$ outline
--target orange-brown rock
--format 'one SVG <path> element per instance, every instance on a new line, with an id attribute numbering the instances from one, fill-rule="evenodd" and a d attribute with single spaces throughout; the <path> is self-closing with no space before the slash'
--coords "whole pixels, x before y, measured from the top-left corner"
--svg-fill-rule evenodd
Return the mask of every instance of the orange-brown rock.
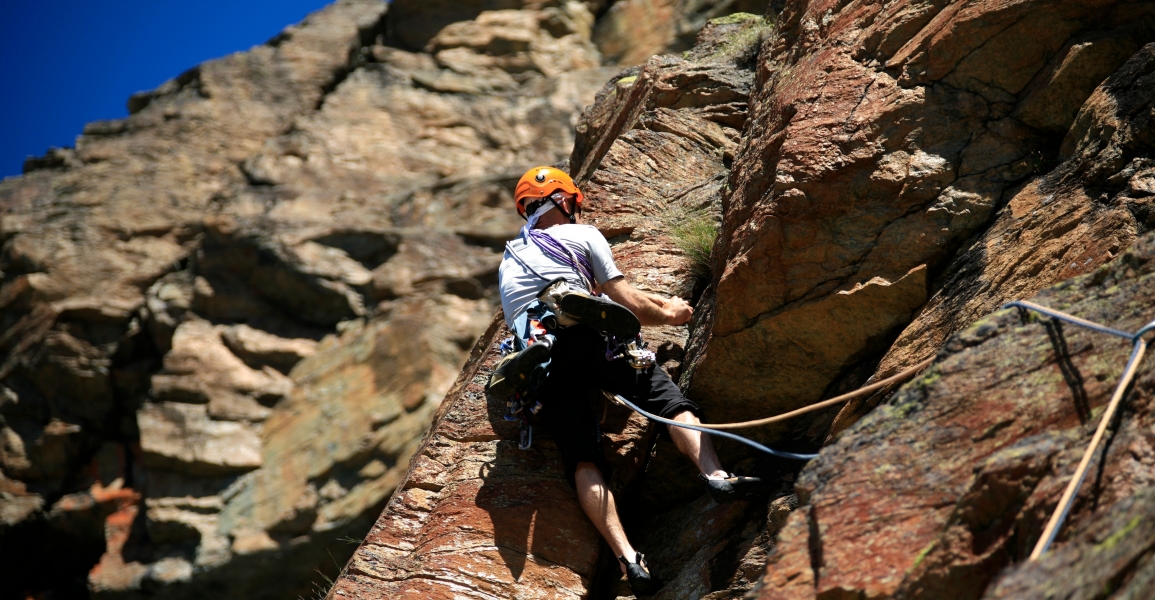
<path id="1" fill-rule="evenodd" d="M 513 182 L 531 164 L 559 162 L 571 150 L 579 113 L 616 69 L 604 69 L 592 32 L 606 5 L 599 2 L 394 2 L 339 0 L 261 46 L 198 66 L 155 90 L 133 96 L 127 119 L 90 124 L 73 147 L 28 160 L 25 176 L 0 182 L 0 325 L 0 577 L 21 594 L 53 590 L 66 595 L 200 597 L 216 585 L 241 598 L 308 595 L 318 568 L 331 575 L 354 548 L 339 538 L 360 538 L 399 482 L 420 435 L 494 308 L 498 249 L 521 224 L 510 207 Z M 85 495 L 93 485 L 128 490 L 114 542 L 101 522 L 113 518 L 100 502 L 60 502 Z M 665 273 L 646 289 L 675 289 L 680 261 L 649 261 Z M 671 329 L 656 336 L 675 367 L 684 334 Z M 629 246 L 639 256 L 663 248 L 659 238 Z M 96 462 L 99 476 L 79 475 Z"/>
<path id="2" fill-rule="evenodd" d="M 607 405 L 601 430 L 629 535 L 667 584 L 658 597 L 1029 597 L 1117 588 L 1135 598 L 1150 595 L 1149 503 L 1151 376 L 1145 370 L 1050 556 L 1024 564 L 1121 366 L 1127 342 L 990 312 L 1009 299 L 1041 293 L 1037 298 L 1125 328 L 1150 319 L 1155 139 L 1152 126 L 1155 5 L 1149 0 L 795 1 L 781 2 L 733 1 L 340 0 L 256 49 L 206 63 L 131 101 L 128 119 L 88 125 L 75 146 L 28 160 L 25 176 L 0 182 L 0 574 L 5 594 L 116 597 L 617 597 L 628 589 L 564 480 L 555 447 L 539 434 L 531 451 L 516 450 L 516 428 L 480 393 L 504 331 L 492 312 L 500 248 L 521 223 L 510 210 L 512 186 L 525 167 L 564 159 L 588 197 L 586 218 L 606 235 L 631 283 L 647 291 L 685 296 L 697 305 L 692 326 L 647 329 L 660 360 L 715 422 L 766 416 L 856 387 L 937 354 L 937 366 L 879 407 L 889 390 L 836 409 L 752 433 L 777 445 L 830 446 L 811 464 L 742 457 L 742 448 L 720 442 L 727 467 L 764 476 L 770 485 L 744 502 L 719 506 L 703 496 L 692 466 L 654 428 L 619 406 Z M 319 587 L 355 549 L 341 539 L 364 539 L 330 593 Z"/>
<path id="3" fill-rule="evenodd" d="M 1143 597 L 1155 590 L 1155 581 L 1150 550 L 1155 534 L 1149 529 L 1154 521 L 1150 517 L 1154 509 L 1150 489 L 1122 499 L 1068 537 L 1070 541 L 1066 546 L 1044 556 L 1037 563 L 1026 563 L 1009 570 L 989 588 L 983 598 L 1054 598 L 1064 594 L 1087 597 L 1103 592 L 1105 580 L 1118 586 L 1113 590 L 1118 597 Z"/>
<path id="4" fill-rule="evenodd" d="M 598 21 L 593 33 L 593 39 L 606 59 L 622 66 L 641 64 L 654 55 L 683 52 L 694 46 L 697 34 L 708 21 L 737 13 L 761 15 L 767 12 L 768 0 L 620 0 L 610 4 L 604 16 Z"/>
<path id="5" fill-rule="evenodd" d="M 1155 164 L 1149 155 L 1155 129 L 1151 115 L 1155 84 L 1148 74 L 1155 62 L 1155 45 L 1148 44 L 1097 87 L 1080 110 L 1059 150 L 1062 163 L 1046 174 L 1033 177 L 1015 191 L 989 228 L 945 268 L 942 285 L 912 323 L 901 333 L 877 369 L 883 377 L 931 356 L 949 335 L 1011 300 L 1026 297 L 1049 285 L 1095 269 L 1125 250 L 1139 234 L 1155 225 L 1155 193 L 1148 183 L 1155 175 Z M 856 402 L 844 408 L 833 429 L 841 431 L 863 412 L 865 406 Z M 1124 28 L 1124 41 L 1130 43 L 1134 28 Z"/>
<path id="6" fill-rule="evenodd" d="M 858 385 L 874 371 L 877 360 L 951 274 L 952 257 L 990 227 L 1008 201 L 1058 157 L 1057 137 L 1065 134 L 1101 79 L 1117 69 L 1140 44 L 1152 40 L 1151 16 L 1155 6 L 1142 2 L 895 2 L 789 2 L 780 18 L 776 36 L 763 46 L 750 118 L 723 203 L 723 223 L 714 256 L 714 281 L 691 344 L 685 384 L 719 421 L 742 420 L 784 412 Z M 759 431 L 764 439 L 800 438 L 821 441 L 831 412 L 806 421 Z M 1100 239 L 1104 246 L 1079 259 L 1101 264 L 1113 243 Z M 995 301 L 960 318 L 963 323 L 985 312 Z M 1115 251 L 1125 247 L 1127 234 L 1111 233 L 1120 239 Z M 943 340 L 942 331 L 913 337 Z M 955 302 L 969 302 L 971 291 L 961 291 Z M 974 285 L 999 284 L 979 276 Z M 920 357 L 937 346 L 930 340 Z M 1090 137 L 1106 142 L 1098 130 Z"/>
<path id="7" fill-rule="evenodd" d="M 1006 309 L 976 322 L 947 340 L 930 369 L 860 421 L 802 470 L 796 488 L 806 508 L 792 514 L 769 562 L 758 598 L 894 597 L 899 598 L 980 598 L 986 589 L 995 597 L 1010 597 L 1008 589 L 1020 590 L 1012 597 L 1044 597 L 1045 590 L 1112 589 L 1142 597 L 1152 589 L 1143 536 L 1127 537 L 1135 526 L 1106 515 L 1132 512 L 1131 497 L 1150 495 L 1153 451 L 1150 434 L 1155 384 L 1148 359 L 1130 395 L 1126 409 L 1092 467 L 1054 549 L 1070 568 L 1060 587 L 1039 577 L 1040 566 L 1025 563 L 1094 431 L 1105 404 L 1115 388 L 1132 349 L 1130 340 L 1037 318 L 1025 323 L 1017 311 Z M 1032 301 L 1126 331 L 1136 331 L 1152 320 L 1155 304 L 1155 235 L 1148 234 L 1108 265 L 1039 293 Z M 1102 550 L 1123 558 L 1101 570 L 1093 557 Z M 998 577 L 1010 565 L 1019 565 L 1004 584 Z M 1117 550 L 1104 542 L 1107 538 L 1129 541 Z M 1058 557 L 1043 562 L 1053 569 Z M 1104 530 L 1106 517 L 1116 522 Z M 1071 564 L 1081 552 L 1084 562 Z"/>

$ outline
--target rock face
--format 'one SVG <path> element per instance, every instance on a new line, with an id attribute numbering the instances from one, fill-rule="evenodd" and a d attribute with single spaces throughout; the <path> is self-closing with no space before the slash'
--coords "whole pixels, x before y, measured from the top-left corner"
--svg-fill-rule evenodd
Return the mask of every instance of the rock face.
<path id="1" fill-rule="evenodd" d="M 1037 319 L 1024 323 L 1017 311 L 1005 310 L 980 320 L 948 339 L 930 369 L 861 421 L 802 471 L 797 487 L 804 508 L 792 514 L 769 561 L 759 598 L 873 597 L 928 598 L 969 598 L 992 597 L 1049 597 L 1047 589 L 1078 597 L 1077 589 L 1097 591 L 1110 584 L 1117 597 L 1142 597 L 1152 592 L 1150 538 L 1135 530 L 1152 489 L 1151 415 L 1155 379 L 1148 365 L 1130 393 L 1127 407 L 1084 484 L 1059 539 L 1059 550 L 1038 564 L 1025 562 L 1098 423 L 1101 409 L 1114 390 L 1132 348 L 1129 340 Z M 1137 331 L 1155 316 L 1155 235 L 1148 235 L 1110 264 L 1040 293 L 1033 301 L 1126 331 Z M 1042 576 L 1062 563 L 1069 569 L 1058 582 Z"/>
<path id="2" fill-rule="evenodd" d="M 127 119 L 89 124 L 75 146 L 27 160 L 24 176 L 0 182 L 0 352 L 0 572 L 4 594 L 121 597 L 287 597 L 315 595 L 318 583 L 339 569 L 407 471 L 409 457 L 494 309 L 499 248 L 521 224 L 510 209 L 512 184 L 528 166 L 561 161 L 572 148 L 579 113 L 618 68 L 608 68 L 593 34 L 608 2 L 429 2 L 340 0 L 258 47 L 198 66 L 152 91 L 132 96 Z M 678 287 L 680 263 L 660 260 L 652 290 Z M 632 31 L 670 31 L 681 12 L 642 22 L 614 21 Z M 658 334 L 676 367 L 684 332 Z M 695 5 L 696 14 L 728 14 L 738 7 L 724 2 Z M 705 20 L 696 17 L 676 27 L 690 37 Z M 652 252 L 655 242 L 625 242 L 634 254 Z"/>
<path id="3" fill-rule="evenodd" d="M 1155 227 L 1150 196 L 1155 164 L 1147 155 L 1155 133 L 1152 111 L 1155 100 L 1155 80 L 1148 75 L 1155 66 L 1155 46 L 1145 46 L 1134 55 L 1098 87 L 1080 110 L 1060 148 L 1061 163 L 1046 175 L 1030 179 L 1009 201 L 980 239 L 948 265 L 944 284 L 913 323 L 903 332 L 883 362 L 882 371 L 928 356 L 948 332 L 958 329 L 1013 298 L 1029 296 L 1041 288 L 1090 270 L 1126 249 L 1140 232 Z M 997 287 L 985 282 L 1000 282 Z"/>
<path id="4" fill-rule="evenodd" d="M 1144 375 L 1052 554 L 1039 563 L 1025 563 L 1126 360 L 1127 342 L 1005 313 L 986 316 L 1005 301 L 1039 294 L 1035 300 L 1131 330 L 1150 320 L 1153 244 L 1147 176 L 1153 147 L 1150 72 L 1155 6 L 1148 2 L 892 2 L 787 2 L 773 31 L 740 17 L 714 22 L 683 57 L 658 57 L 614 77 L 580 121 L 569 166 L 590 197 L 590 216 L 630 267 L 662 277 L 661 244 L 630 248 L 672 204 L 707 213 L 720 200 L 721 228 L 704 269 L 677 282 L 682 294 L 699 300 L 686 354 L 667 354 L 709 421 L 733 421 L 784 412 L 938 355 L 933 368 L 876 409 L 890 390 L 836 409 L 752 433 L 780 445 L 829 446 L 807 467 L 751 457 L 734 468 L 759 473 L 772 484 L 746 502 L 720 506 L 706 499 L 672 446 L 644 426 L 632 433 L 650 453 L 641 464 L 618 452 L 615 484 L 631 538 L 666 583 L 660 598 L 1048 597 L 1056 591 L 1118 589 L 1126 598 L 1150 595 L 1149 542 L 1142 521 L 1152 481 L 1148 447 L 1150 376 Z M 499 451 L 512 438 L 480 396 L 496 337 L 483 339 L 401 488 L 329 597 L 628 597 L 614 562 L 589 555 L 598 540 L 558 482 L 557 461 Z M 606 12 L 659 14 L 666 4 L 624 2 Z M 717 57 L 749 43 L 759 49 L 731 62 Z M 722 443 L 727 461 L 744 454 Z M 463 466 L 483 458 L 485 469 Z"/>
<path id="5" fill-rule="evenodd" d="M 593 32 L 593 39 L 607 59 L 622 65 L 634 65 L 644 62 L 652 55 L 686 51 L 695 44 L 697 33 L 709 20 L 726 16 L 731 13 L 761 14 L 766 11 L 768 3 L 764 0 L 621 0 L 609 5 L 604 16 L 597 23 Z M 651 24 L 646 27 L 637 27 L 641 23 Z"/>
<path id="6" fill-rule="evenodd" d="M 916 325 L 903 334 L 878 371 L 884 375 L 929 356 L 950 333 L 1012 296 L 1028 295 L 1056 281 L 1097 268 L 1128 245 L 1146 220 L 1144 196 L 1135 196 L 1128 206 L 1090 206 L 1101 182 L 1123 171 L 1134 156 L 1145 153 L 1143 68 L 1122 66 L 1144 43 L 1155 40 L 1152 4 L 1143 2 L 891 3 L 789 2 L 779 20 L 778 35 L 763 48 L 743 149 L 735 159 L 714 259 L 715 278 L 701 327 L 693 335 L 685 384 L 722 421 L 742 420 L 789 410 L 856 386 L 874 372 L 878 361 L 921 309 Z M 793 424 L 760 432 L 764 439 L 797 438 L 821 441 L 829 414 L 812 427 Z M 1101 125 L 1137 119 L 1113 140 Z M 1096 92 L 1096 86 L 1120 67 L 1119 83 Z M 1028 253 L 1040 257 L 1024 265 Z"/>
<path id="7" fill-rule="evenodd" d="M 771 488 L 747 502 L 720 507 L 701 497 L 669 444 L 656 437 L 643 471 L 621 491 L 631 536 L 667 584 L 658 597 L 978 597 L 1046 596 L 1048 590 L 1100 590 L 1107 581 L 1137 598 L 1149 592 L 1145 531 L 1138 524 L 1151 478 L 1145 438 L 1149 377 L 1139 382 L 1095 484 L 1089 483 L 1052 555 L 1039 564 L 1021 564 L 1053 507 L 1127 355 L 1127 343 L 1038 323 L 1022 324 L 1012 312 L 978 321 L 1000 305 L 1085 273 L 1036 299 L 1132 330 L 1150 319 L 1151 237 L 1126 251 L 1151 225 L 1146 163 L 1152 151 L 1149 54 L 1155 6 L 1145 2 L 901 3 L 791 2 L 758 52 L 755 79 L 706 61 L 681 67 L 711 45 L 711 29 L 684 58 L 661 57 L 615 77 L 580 121 L 570 166 L 591 195 L 591 215 L 604 233 L 634 241 L 642 224 L 674 200 L 705 208 L 721 198 L 721 228 L 705 280 L 685 279 L 681 293 L 701 298 L 681 370 L 683 383 L 715 422 L 781 413 L 940 354 L 933 369 L 874 412 L 883 395 L 847 406 L 831 430 L 835 410 L 753 433 L 769 441 L 817 446 L 833 431 L 836 442 L 795 478 L 795 466 L 753 458 L 738 464 L 772 480 Z M 431 458 L 432 471 L 416 467 L 330 596 L 448 595 L 451 586 L 468 596 L 628 596 L 613 564 L 604 560 L 589 584 L 590 560 L 584 549 L 562 564 L 552 564 L 558 533 L 533 527 L 532 541 L 509 547 L 501 533 L 513 512 L 475 513 L 466 489 L 477 475 L 446 467 L 444 450 L 488 435 L 477 390 L 491 361 L 482 357 L 419 454 Z M 503 548 L 509 575 L 491 559 L 482 568 L 464 553 L 443 552 L 446 536 L 468 536 L 470 548 Z M 508 565 L 550 564 L 565 593 Z M 524 478 L 523 458 L 482 451 L 494 473 L 507 465 Z M 499 506 L 535 510 L 507 495 Z M 1044 579 L 1063 570 L 1061 586 Z M 464 422 L 477 434 L 457 435 Z M 643 6 L 624 2 L 611 12 Z"/>
<path id="8" fill-rule="evenodd" d="M 481 393 L 505 332 L 492 300 L 501 243 L 521 225 L 509 209 L 512 183 L 527 166 L 564 159 L 588 197 L 587 219 L 606 235 L 631 283 L 645 290 L 688 297 L 697 307 L 692 327 L 647 329 L 661 362 L 716 423 L 789 411 L 935 357 L 931 370 L 901 388 L 749 434 L 780 447 L 825 449 L 808 465 L 753 456 L 733 444 L 718 444 L 727 467 L 766 478 L 766 489 L 734 504 L 716 505 L 695 485 L 693 468 L 654 427 L 614 403 L 603 405 L 603 441 L 629 535 L 666 583 L 658 598 L 873 598 L 1150 597 L 1153 379 L 1146 363 L 1051 553 L 1026 562 L 1124 365 L 1128 342 L 995 309 L 1023 297 L 1131 331 L 1154 318 L 1155 4 L 1149 0 L 795 1 L 748 7 L 742 2 L 472 0 L 464 2 L 342 0 L 252 51 L 209 62 L 130 102 L 129 119 L 89 125 L 75 146 L 28 161 L 25 176 L 0 182 L 0 323 L 0 572 L 7 596 L 212 597 L 616 598 L 630 592 L 565 480 L 555 446 L 540 434 L 529 452 L 516 449 L 516 428 Z M 309 581 L 333 573 L 353 554 L 330 591 Z"/>
<path id="9" fill-rule="evenodd" d="M 1140 232 L 1152 229 L 1152 198 L 1145 182 L 1155 174 L 1149 156 L 1153 131 L 1151 112 L 1155 81 L 1146 76 L 1155 63 L 1155 47 L 1148 44 L 1101 84 L 1086 101 L 1060 147 L 1060 165 L 1044 175 L 1031 178 L 1014 193 L 991 225 L 976 242 L 953 259 L 944 272 L 942 287 L 896 340 L 878 368 L 878 373 L 892 373 L 932 355 L 948 335 L 1010 300 L 1029 296 L 1042 288 L 1091 269 L 1125 250 Z M 869 408 L 869 401 L 865 406 L 855 403 L 844 408 L 834 427 L 839 432 Z"/>

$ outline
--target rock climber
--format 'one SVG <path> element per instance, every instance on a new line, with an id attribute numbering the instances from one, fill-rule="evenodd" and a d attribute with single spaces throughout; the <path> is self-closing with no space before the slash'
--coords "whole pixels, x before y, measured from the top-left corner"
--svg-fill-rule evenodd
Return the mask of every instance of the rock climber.
<path id="1" fill-rule="evenodd" d="M 634 593 L 645 595 L 655 593 L 661 584 L 652 576 L 642 554 L 632 547 L 621 525 L 614 498 L 604 479 L 609 467 L 599 444 L 599 429 L 589 397 L 599 389 L 624 396 L 647 411 L 685 424 L 699 424 L 700 407 L 684 397 L 663 369 L 654 365 L 653 354 L 640 348 L 640 325 L 683 325 L 690 320 L 694 309 L 680 297 L 665 298 L 633 288 L 615 265 L 609 243 L 594 226 L 580 224 L 583 195 L 566 172 L 550 167 L 535 167 L 518 181 L 515 191 L 516 211 L 527 221 L 517 238 L 507 243 L 499 274 L 499 287 L 505 319 L 513 334 L 511 351 L 502 358 L 487 386 L 489 396 L 532 412 L 560 450 L 569 482 L 575 489 L 582 507 L 617 557 Z M 760 483 L 757 478 L 735 476 L 723 470 L 709 437 L 693 430 L 669 426 L 669 433 L 677 448 L 694 462 L 708 491 L 717 502 L 733 501 Z"/>

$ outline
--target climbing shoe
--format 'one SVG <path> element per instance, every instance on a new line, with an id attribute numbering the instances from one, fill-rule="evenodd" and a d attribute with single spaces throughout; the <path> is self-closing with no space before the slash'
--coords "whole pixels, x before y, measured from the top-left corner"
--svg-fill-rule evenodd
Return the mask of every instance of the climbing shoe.
<path id="1" fill-rule="evenodd" d="M 554 313 L 557 325 L 564 327 L 580 322 L 589 325 L 604 335 L 614 336 L 621 340 L 634 339 L 640 331 L 640 322 L 630 310 L 604 296 L 594 296 L 584 291 L 576 290 L 571 287 L 565 278 L 556 278 L 544 287 L 537 295 L 538 300 Z"/>
<path id="2" fill-rule="evenodd" d="M 623 555 L 617 559 L 625 565 L 627 578 L 629 586 L 636 596 L 647 596 L 655 593 L 662 588 L 661 582 L 649 572 L 648 566 L 642 553 L 636 553 L 635 562 L 631 562 Z"/>
<path id="3" fill-rule="evenodd" d="M 755 477 L 739 476 L 731 474 L 724 478 L 712 478 L 700 473 L 699 477 L 705 484 L 709 494 L 718 504 L 744 499 L 747 493 L 761 487 L 762 479 Z"/>
<path id="4" fill-rule="evenodd" d="M 562 311 L 579 322 L 589 325 L 603 334 L 626 340 L 635 338 L 640 331 L 640 321 L 628 308 L 603 296 L 594 296 L 572 291 L 561 296 L 559 306 Z"/>
<path id="5" fill-rule="evenodd" d="M 532 344 L 522 351 L 508 354 L 498 363 L 490 377 L 485 389 L 490 396 L 503 400 L 512 397 L 515 393 L 526 392 L 533 380 L 532 376 L 535 368 L 549 360 L 551 343 L 546 339 L 542 339 Z"/>

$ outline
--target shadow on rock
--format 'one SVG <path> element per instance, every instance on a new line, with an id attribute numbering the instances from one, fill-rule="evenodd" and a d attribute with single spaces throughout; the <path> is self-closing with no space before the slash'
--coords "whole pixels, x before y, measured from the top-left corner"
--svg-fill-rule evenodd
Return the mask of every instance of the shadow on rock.
<path id="1" fill-rule="evenodd" d="M 482 484 L 475 498 L 476 506 L 486 511 L 492 524 L 494 545 L 515 580 L 521 582 L 529 561 L 544 567 L 563 565 L 586 577 L 591 577 L 596 567 L 600 546 L 598 533 L 582 511 L 574 491 L 566 479 L 560 456 L 553 442 L 546 437 L 539 427 L 534 427 L 533 447 L 523 451 L 517 446 L 518 423 L 503 420 L 504 406 L 490 399 L 488 414 L 493 429 L 502 439 L 496 442 L 492 460 L 483 465 L 480 472 Z"/>

